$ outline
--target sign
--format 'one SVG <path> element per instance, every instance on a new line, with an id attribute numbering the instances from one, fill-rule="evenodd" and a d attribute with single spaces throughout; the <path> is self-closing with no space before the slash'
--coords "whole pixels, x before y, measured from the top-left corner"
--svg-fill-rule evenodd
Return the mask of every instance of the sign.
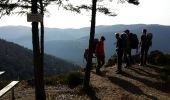
<path id="1" fill-rule="evenodd" d="M 27 14 L 27 22 L 42 22 L 43 20 L 43 15 L 41 14 Z"/>

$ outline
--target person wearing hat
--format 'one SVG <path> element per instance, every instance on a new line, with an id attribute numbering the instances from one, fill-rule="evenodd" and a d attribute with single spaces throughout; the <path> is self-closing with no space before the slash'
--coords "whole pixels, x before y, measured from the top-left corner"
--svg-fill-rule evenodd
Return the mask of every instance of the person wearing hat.
<path id="1" fill-rule="evenodd" d="M 101 36 L 100 40 L 97 44 L 95 49 L 95 53 L 97 60 L 96 73 L 99 74 L 100 74 L 100 68 L 104 65 L 105 61 L 105 57 L 104 46 L 105 37 L 103 36 Z"/>
<path id="2" fill-rule="evenodd" d="M 122 62 L 123 50 L 123 46 L 122 39 L 120 37 L 119 33 L 115 33 L 116 42 L 116 46 L 117 58 L 117 73 L 121 73 L 122 71 Z"/>

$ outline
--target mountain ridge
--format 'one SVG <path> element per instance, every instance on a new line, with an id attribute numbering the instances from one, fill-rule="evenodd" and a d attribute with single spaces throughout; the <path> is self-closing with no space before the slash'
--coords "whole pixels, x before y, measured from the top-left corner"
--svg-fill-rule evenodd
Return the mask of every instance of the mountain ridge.
<path id="1" fill-rule="evenodd" d="M 0 44 L 1 48 L 0 53 L 0 70 L 6 72 L 3 77 L 5 78 L 3 79 L 29 79 L 33 78 L 34 73 L 33 62 L 33 52 L 29 49 L 23 47 L 19 45 L 12 42 L 9 42 L 5 40 L 0 39 Z M 61 74 L 69 71 L 74 70 L 76 71 L 79 70 L 80 67 L 76 65 L 71 63 L 68 61 L 61 59 L 60 59 L 56 57 L 45 54 L 44 59 L 44 73 L 46 77 L 48 76 Z"/>
<path id="2" fill-rule="evenodd" d="M 53 30 L 51 31 L 45 31 L 45 52 L 48 54 L 50 54 L 60 58 L 65 59 L 78 64 L 83 64 L 83 53 L 84 49 L 88 47 L 89 37 L 90 29 L 89 27 L 85 27 L 85 28 L 76 29 L 69 31 L 71 32 L 67 31 L 70 29 L 62 29 L 63 32 L 59 33 L 61 32 Z M 115 38 L 113 33 L 118 32 L 122 32 L 126 29 L 128 29 L 132 32 L 137 34 L 139 39 L 142 32 L 142 29 L 145 28 L 149 31 L 147 32 L 152 32 L 153 34 L 153 45 L 150 50 L 154 50 L 158 49 L 165 52 L 170 52 L 170 47 L 167 47 L 170 36 L 169 32 L 170 30 L 170 26 L 165 25 L 153 24 L 133 24 L 129 25 L 119 24 L 117 25 L 109 25 L 105 26 L 105 25 L 96 26 L 96 33 L 95 38 L 100 38 L 102 35 L 106 37 L 105 45 L 106 53 L 106 57 L 108 58 L 115 53 L 115 48 L 114 41 L 115 43 Z M 11 41 L 21 45 L 22 45 L 28 48 L 32 48 L 31 33 L 31 29 L 29 35 L 30 33 L 29 40 L 27 36 L 25 38 L 21 37 L 21 39 L 16 38 Z M 58 33 L 63 35 L 58 35 Z M 0 30 L 0 32 L 1 34 L 2 32 Z"/>

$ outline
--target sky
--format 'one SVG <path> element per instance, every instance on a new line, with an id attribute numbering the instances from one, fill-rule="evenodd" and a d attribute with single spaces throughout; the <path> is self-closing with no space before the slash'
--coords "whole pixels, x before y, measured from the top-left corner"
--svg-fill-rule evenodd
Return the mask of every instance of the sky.
<path id="1" fill-rule="evenodd" d="M 106 25 L 125 24 L 153 24 L 170 25 L 170 11 L 168 11 L 170 8 L 169 3 L 170 5 L 170 0 L 139 0 L 140 4 L 138 6 L 126 3 L 122 4 L 117 2 L 119 0 L 111 0 L 115 2 L 109 3 L 105 0 L 107 2 L 98 2 L 98 6 L 99 5 L 103 4 L 110 8 L 117 14 L 119 14 L 115 17 L 111 17 L 104 15 L 100 13 L 97 13 L 96 18 L 96 25 Z M 44 21 L 45 27 L 56 28 L 75 28 L 90 27 L 91 13 L 92 12 L 83 12 L 82 14 L 78 14 L 70 11 L 66 11 L 53 5 L 52 5 L 48 7 L 48 8 L 49 13 L 45 15 Z M 27 26 L 31 27 L 31 22 L 27 22 L 27 16 L 13 15 L 11 16 L 5 16 L 0 19 L 0 26 L 13 25 L 20 25 Z M 86 3 L 91 3 L 91 0 L 73 0 L 71 1 L 75 4 Z"/>

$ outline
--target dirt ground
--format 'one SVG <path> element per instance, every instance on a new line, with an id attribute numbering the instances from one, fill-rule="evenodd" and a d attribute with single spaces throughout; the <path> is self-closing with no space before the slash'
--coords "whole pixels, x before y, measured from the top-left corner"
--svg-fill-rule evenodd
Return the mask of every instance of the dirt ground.
<path id="1" fill-rule="evenodd" d="M 47 100 L 170 100 L 170 84 L 165 84 L 160 80 L 158 72 L 162 69 L 158 66 L 154 66 L 150 65 L 145 67 L 136 65 L 134 65 L 130 68 L 121 68 L 123 69 L 123 73 L 121 74 L 117 74 L 116 71 L 117 70 L 116 66 L 114 66 L 106 68 L 102 68 L 102 74 L 97 76 L 94 70 L 92 70 L 91 75 L 90 83 L 93 88 L 93 92 L 89 92 L 92 94 L 85 94 L 80 91 L 77 89 L 71 89 L 66 86 L 62 85 L 54 86 L 46 86 L 46 92 Z M 15 89 L 15 94 L 16 100 L 34 100 L 35 96 L 34 95 L 34 89 L 25 85 L 25 84 L 21 82 Z M 9 100 L 10 98 L 10 92 L 3 96 L 0 100 Z"/>

